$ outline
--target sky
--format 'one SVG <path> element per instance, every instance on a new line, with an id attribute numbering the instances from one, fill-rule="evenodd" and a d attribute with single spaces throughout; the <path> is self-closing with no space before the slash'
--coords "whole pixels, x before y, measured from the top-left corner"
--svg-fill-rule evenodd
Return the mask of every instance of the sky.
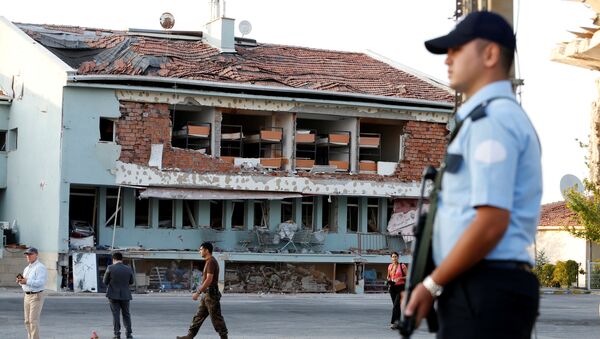
<path id="1" fill-rule="evenodd" d="M 454 0 L 254 0 L 227 0 L 226 5 L 226 16 L 236 19 L 236 27 L 241 20 L 250 20 L 253 30 L 246 37 L 255 39 L 260 42 L 359 52 L 370 50 L 447 83 L 444 57 L 430 54 L 424 48 L 423 41 L 447 33 L 453 26 Z M 597 96 L 595 80 L 600 76 L 598 72 L 550 61 L 551 51 L 558 42 L 573 40 L 573 36 L 567 30 L 576 31 L 582 26 L 592 26 L 591 19 L 595 14 L 582 3 L 559 0 L 515 0 L 515 28 L 517 33 L 519 77 L 526 82 L 521 89 L 521 100 L 539 134 L 542 145 L 542 157 L 544 188 L 543 203 L 563 200 L 558 185 L 564 174 L 573 174 L 582 179 L 589 174 L 584 160 L 588 150 L 580 148 L 577 139 L 587 143 L 590 129 L 589 124 L 592 104 Z M 0 14 L 13 22 L 58 24 L 117 29 L 137 28 L 160 29 L 159 19 L 162 12 L 171 12 L 175 18 L 174 30 L 202 30 L 209 16 L 209 0 L 105 0 L 98 2 L 56 0 L 52 1 L 20 0 L 1 7 Z"/>

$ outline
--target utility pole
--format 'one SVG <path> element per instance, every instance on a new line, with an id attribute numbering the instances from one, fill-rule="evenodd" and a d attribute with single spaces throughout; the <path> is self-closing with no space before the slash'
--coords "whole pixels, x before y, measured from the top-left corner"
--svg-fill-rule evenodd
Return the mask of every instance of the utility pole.
<path id="1" fill-rule="evenodd" d="M 454 17 L 458 19 L 462 16 L 477 11 L 489 11 L 494 12 L 502 16 L 514 29 L 513 16 L 514 18 L 513 1 L 511 0 L 456 0 L 456 8 Z M 513 89 L 516 90 L 518 86 L 523 86 L 523 79 L 516 79 L 515 74 L 514 63 L 509 75 L 509 76 L 513 85 Z"/>

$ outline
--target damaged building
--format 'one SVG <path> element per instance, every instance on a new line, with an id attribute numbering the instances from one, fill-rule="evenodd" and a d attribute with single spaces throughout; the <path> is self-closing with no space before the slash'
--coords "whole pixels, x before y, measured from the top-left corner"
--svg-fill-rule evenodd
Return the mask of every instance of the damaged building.
<path id="1" fill-rule="evenodd" d="M 192 289 L 199 281 L 203 263 L 196 249 L 203 241 L 212 241 L 221 270 L 219 280 L 227 292 L 334 292 L 363 293 L 382 288 L 391 250 L 400 251 L 407 262 L 421 173 L 427 165 L 439 165 L 444 153 L 449 118 L 454 108 L 454 95 L 447 87 L 418 72 L 374 54 L 324 50 L 263 43 L 234 36 L 234 19 L 216 16 L 203 31 L 115 30 L 17 23 L 0 18 L 0 138 L 3 144 L 0 160 L 0 220 L 6 220 L 20 243 L 37 247 L 49 270 L 49 288 L 71 287 L 75 290 L 102 291 L 101 277 L 112 248 L 120 249 L 136 271 L 138 289 Z"/>

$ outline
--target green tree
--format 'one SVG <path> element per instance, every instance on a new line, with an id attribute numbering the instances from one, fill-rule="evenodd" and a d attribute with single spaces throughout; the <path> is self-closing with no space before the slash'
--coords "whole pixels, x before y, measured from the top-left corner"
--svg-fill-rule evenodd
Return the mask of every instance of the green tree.
<path id="1" fill-rule="evenodd" d="M 544 250 L 543 249 L 541 250 L 536 251 L 535 263 L 535 267 L 541 267 L 548 263 L 549 263 L 549 259 L 548 259 Z"/>
<path id="2" fill-rule="evenodd" d="M 584 191 L 581 193 L 574 189 L 568 190 L 566 193 L 566 206 L 575 213 L 579 222 L 583 228 L 576 228 L 573 226 L 565 226 L 564 229 L 574 236 L 595 242 L 600 242 L 600 187 L 586 179 L 584 181 Z"/>
<path id="3" fill-rule="evenodd" d="M 569 279 L 568 275 L 566 262 L 561 261 L 557 261 L 555 267 L 553 274 L 553 280 L 557 283 L 562 287 L 569 287 Z"/>
<path id="4" fill-rule="evenodd" d="M 554 282 L 553 277 L 555 266 L 552 264 L 547 263 L 545 264 L 540 266 L 536 266 L 534 270 L 534 272 L 538 278 L 539 281 L 542 286 L 546 286 L 550 287 L 555 285 Z"/>
<path id="5" fill-rule="evenodd" d="M 579 266 L 577 262 L 573 260 L 567 260 L 566 263 L 566 268 L 569 285 L 570 286 L 574 283 L 576 282 L 579 268 Z"/>

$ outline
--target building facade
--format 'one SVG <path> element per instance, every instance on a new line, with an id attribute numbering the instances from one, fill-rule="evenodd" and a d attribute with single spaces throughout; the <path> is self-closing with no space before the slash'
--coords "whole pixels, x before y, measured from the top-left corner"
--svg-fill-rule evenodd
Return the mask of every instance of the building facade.
<path id="1" fill-rule="evenodd" d="M 162 289 L 192 287 L 202 269 L 197 249 L 203 241 L 213 241 L 222 270 L 219 279 L 227 291 L 328 292 L 360 292 L 378 289 L 392 250 L 406 252 L 419 188 L 420 175 L 426 165 L 439 165 L 444 153 L 448 122 L 454 107 L 454 95 L 445 85 L 374 54 L 342 52 L 261 43 L 233 35 L 233 19 L 217 16 L 203 32 L 136 30 L 123 31 L 15 23 L 0 18 L 0 129 L 6 141 L 0 159 L 0 220 L 7 221 L 20 243 L 38 247 L 51 275 L 48 288 L 71 287 L 75 290 L 102 291 L 99 279 L 111 249 L 121 249 L 137 270 L 139 287 Z"/>

